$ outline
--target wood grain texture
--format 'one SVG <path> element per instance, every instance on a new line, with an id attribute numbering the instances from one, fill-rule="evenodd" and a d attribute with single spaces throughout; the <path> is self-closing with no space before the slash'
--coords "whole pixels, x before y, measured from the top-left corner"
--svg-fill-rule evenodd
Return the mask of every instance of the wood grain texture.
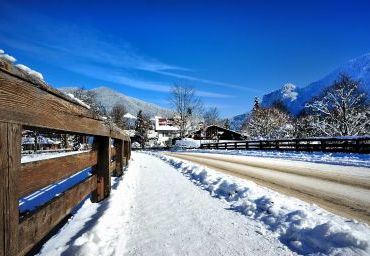
<path id="1" fill-rule="evenodd" d="M 114 174 L 116 177 L 122 176 L 123 172 L 123 141 L 121 140 L 116 140 L 115 144 L 116 148 L 116 168 Z"/>
<path id="2" fill-rule="evenodd" d="M 114 176 L 116 175 L 112 175 L 114 174 L 112 173 L 116 171 L 117 162 L 116 161 L 112 161 L 110 164 L 109 169 L 109 171 L 113 177 Z"/>
<path id="3" fill-rule="evenodd" d="M 0 121 L 15 123 L 21 124 L 25 126 L 45 128 L 61 131 L 73 132 L 94 135 L 108 136 L 123 139 L 129 140 L 129 137 L 121 130 L 112 124 L 109 124 L 101 120 L 96 119 L 90 110 L 74 103 L 66 100 L 56 95 L 37 87 L 26 81 L 20 79 L 4 72 L 0 70 Z"/>
<path id="4" fill-rule="evenodd" d="M 0 256 L 5 256 L 5 239 L 6 241 L 5 226 L 7 221 L 5 208 L 6 206 L 6 201 L 5 196 L 7 188 L 6 182 L 8 173 L 8 159 L 7 128 L 7 123 L 0 123 Z"/>
<path id="5" fill-rule="evenodd" d="M 93 166 L 97 164 L 97 152 L 93 150 L 92 151 L 78 154 L 55 158 L 31 162 L 23 164 L 22 165 L 20 176 L 20 184 L 18 188 L 18 198 L 24 197 L 24 196 L 49 185 L 56 182 L 66 178 L 86 168 Z"/>
<path id="6" fill-rule="evenodd" d="M 116 151 L 117 151 L 116 147 L 112 147 L 111 150 L 111 156 L 112 158 L 116 156 Z"/>
<path id="7" fill-rule="evenodd" d="M 130 142 L 128 141 L 124 141 L 124 155 L 126 159 L 126 164 L 125 162 L 126 167 L 128 165 L 128 161 L 130 158 L 131 153 L 129 152 L 131 151 L 130 146 Z"/>
<path id="8" fill-rule="evenodd" d="M 0 214 L 1 218 L 0 223 L 0 236 L 1 240 L 0 245 L 0 255 L 16 255 L 18 248 L 18 224 L 19 218 L 18 203 L 18 199 L 16 195 L 18 182 L 18 176 L 20 171 L 21 163 L 21 126 L 16 124 L 4 123 L 0 123 L 0 181 L 1 179 L 0 188 L 0 204 L 1 202 Z"/>
<path id="9" fill-rule="evenodd" d="M 82 182 L 74 186 L 33 213 L 26 217 L 20 222 L 18 231 L 19 237 L 19 255 L 23 255 L 29 251 L 33 246 L 49 233 L 52 228 L 54 227 L 70 213 L 72 209 L 92 192 L 96 187 L 96 176 L 91 176 Z"/>
<path id="10" fill-rule="evenodd" d="M 111 150 L 111 139 L 108 137 L 96 136 L 94 139 L 94 147 L 98 152 L 98 159 L 97 164 L 93 167 L 93 172 L 97 177 L 97 185 L 95 190 L 92 195 L 92 202 L 99 202 L 109 196 L 111 187 L 110 174 Z"/>

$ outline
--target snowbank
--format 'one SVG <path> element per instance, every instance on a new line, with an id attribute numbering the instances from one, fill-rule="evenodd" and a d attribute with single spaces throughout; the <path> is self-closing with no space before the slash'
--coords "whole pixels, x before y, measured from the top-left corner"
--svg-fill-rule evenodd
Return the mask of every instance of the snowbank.
<path id="1" fill-rule="evenodd" d="M 278 237 L 280 241 L 290 248 L 291 250 L 301 254 L 323 255 L 370 255 L 370 229 L 367 225 L 332 214 L 315 205 L 304 202 L 298 199 L 283 195 L 266 188 L 256 185 L 255 183 L 219 173 L 211 169 L 207 168 L 171 157 L 161 155 L 157 153 L 150 153 L 167 162 L 178 170 L 194 183 L 210 193 L 214 197 L 221 199 L 228 203 L 231 209 L 245 215 L 262 223 Z"/>
<path id="2" fill-rule="evenodd" d="M 195 140 L 190 138 L 185 138 L 181 140 L 177 140 L 175 144 L 175 147 L 184 148 L 199 148 L 200 146 L 200 142 L 199 140 Z"/>
<path id="3" fill-rule="evenodd" d="M 366 167 L 370 167 L 370 154 L 343 153 L 317 152 L 310 152 L 288 151 L 264 150 L 237 150 L 203 149 L 189 149 L 185 152 L 204 153 L 211 153 L 220 154 L 235 155 L 248 156 L 268 158 L 278 158 L 297 161 L 304 161 L 309 162 L 330 164 L 339 165 L 351 166 Z"/>

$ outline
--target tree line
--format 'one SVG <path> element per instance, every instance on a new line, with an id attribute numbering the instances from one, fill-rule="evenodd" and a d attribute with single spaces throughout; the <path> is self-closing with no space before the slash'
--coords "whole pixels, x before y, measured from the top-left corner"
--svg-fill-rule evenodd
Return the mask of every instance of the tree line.
<path id="1" fill-rule="evenodd" d="M 352 136 L 370 135 L 370 108 L 368 95 L 360 88 L 360 81 L 355 80 L 345 74 L 341 74 L 338 79 L 318 96 L 313 98 L 305 104 L 304 110 L 296 117 L 291 114 L 282 102 L 278 101 L 274 103 L 271 107 L 262 107 L 258 98 L 255 98 L 253 109 L 248 115 L 242 127 L 242 132 L 252 139 L 269 139 L 292 138 L 323 137 Z"/>
<path id="2" fill-rule="evenodd" d="M 250 139 L 273 139 L 319 137 L 353 136 L 370 135 L 370 107 L 368 95 L 360 87 L 360 81 L 354 80 L 349 75 L 342 74 L 320 95 L 311 99 L 305 106 L 303 111 L 297 116 L 292 115 L 282 101 L 276 101 L 269 107 L 262 107 L 259 98 L 255 98 L 253 107 L 247 116 L 240 131 Z M 195 88 L 176 82 L 170 89 L 168 101 L 172 108 L 174 115 L 167 117 L 172 119 L 175 126 L 179 127 L 179 138 L 185 138 L 192 132 L 211 125 L 217 125 L 230 130 L 230 120 L 222 118 L 217 107 L 205 107 L 201 99 L 197 96 Z M 89 105 L 94 113 L 105 117 L 113 122 L 119 127 L 125 130 L 135 130 L 135 139 L 143 147 L 148 140 L 148 131 L 154 129 L 153 124 L 148 115 L 142 110 L 138 111 L 135 122 L 124 117 L 127 112 L 125 105 L 119 103 L 115 104 L 110 111 L 106 111 L 103 105 L 96 100 L 95 92 L 83 89 L 79 89 L 74 93 L 76 97 L 82 100 Z M 284 93 L 291 93 L 293 84 L 284 88 Z"/>

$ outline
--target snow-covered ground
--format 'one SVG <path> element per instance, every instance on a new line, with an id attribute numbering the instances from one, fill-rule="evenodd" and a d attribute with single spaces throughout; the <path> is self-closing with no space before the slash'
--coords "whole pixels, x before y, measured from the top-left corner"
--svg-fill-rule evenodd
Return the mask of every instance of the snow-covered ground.
<path id="1" fill-rule="evenodd" d="M 173 166 L 195 184 L 209 192 L 212 196 L 220 199 L 228 204 L 230 210 L 240 213 L 250 219 L 262 224 L 276 236 L 279 240 L 293 251 L 300 254 L 327 255 L 370 255 L 370 228 L 368 225 L 332 214 L 321 208 L 315 205 L 304 202 L 298 199 L 283 195 L 266 188 L 257 185 L 253 182 L 240 179 L 236 177 L 223 174 L 219 172 L 192 163 L 156 153 L 155 155 Z"/>
<path id="2" fill-rule="evenodd" d="M 21 163 L 25 163 L 35 161 L 43 160 L 60 157 L 77 154 L 88 152 L 88 150 L 84 151 L 78 151 L 60 152 L 52 152 L 44 153 L 28 154 L 22 155 L 21 159 Z"/>
<path id="3" fill-rule="evenodd" d="M 370 154 L 343 153 L 317 152 L 304 152 L 294 151 L 258 150 L 237 150 L 195 149 L 188 149 L 183 152 L 204 153 L 211 153 L 222 154 L 235 155 L 250 156 L 268 158 L 278 158 L 297 161 L 313 162 L 318 163 L 323 163 L 339 165 L 353 166 L 370 167 Z"/>
<path id="4" fill-rule="evenodd" d="M 252 182 L 233 177 L 189 162 L 151 152 L 147 153 L 133 152 L 129 167 L 122 178 L 112 178 L 112 192 L 109 198 L 100 203 L 92 204 L 89 200 L 85 200 L 65 226 L 45 244 L 41 250 L 40 255 L 191 255 L 289 255 L 293 254 L 330 255 L 370 255 L 370 229 L 367 225 L 332 214 L 314 205 L 289 197 L 259 186 Z"/>
<path id="5" fill-rule="evenodd" d="M 194 185 L 185 178 L 174 167 L 154 156 L 134 152 L 128 170 L 122 178 L 112 179 L 113 189 L 110 197 L 101 203 L 93 204 L 86 200 L 64 227 L 42 247 L 40 255 L 169 255 L 292 255 L 291 251 L 285 246 L 261 223 L 228 209 L 228 203 L 211 197 L 208 193 Z"/>

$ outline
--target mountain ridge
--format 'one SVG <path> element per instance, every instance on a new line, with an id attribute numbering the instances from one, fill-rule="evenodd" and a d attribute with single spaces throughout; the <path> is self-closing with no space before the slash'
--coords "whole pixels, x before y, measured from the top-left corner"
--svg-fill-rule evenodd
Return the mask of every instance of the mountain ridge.
<path id="1" fill-rule="evenodd" d="M 360 80 L 360 87 L 366 92 L 370 95 L 370 53 L 368 53 L 352 59 L 341 65 L 337 68 L 330 72 L 322 78 L 316 81 L 312 82 L 305 86 L 301 87 L 296 87 L 296 99 L 293 100 L 287 97 L 284 97 L 284 94 L 282 88 L 271 92 L 263 96 L 262 102 L 262 106 L 266 107 L 270 107 L 275 101 L 282 101 L 287 107 L 289 111 L 295 115 L 297 115 L 303 110 L 305 103 L 315 96 L 318 96 L 327 88 L 338 78 L 340 74 L 345 74 L 349 75 L 353 79 Z"/>
<path id="2" fill-rule="evenodd" d="M 339 67 L 330 72 L 322 78 L 310 83 L 306 86 L 293 88 L 290 84 L 286 84 L 281 88 L 268 93 L 263 96 L 261 104 L 264 107 L 270 107 L 276 101 L 282 101 L 293 115 L 298 115 L 304 108 L 305 103 L 315 96 L 319 95 L 337 79 L 341 73 L 350 75 L 352 79 L 360 80 L 360 86 L 370 97 L 370 52 L 352 59 L 339 66 Z M 230 118 L 231 128 L 235 130 L 240 130 L 243 122 L 248 113 L 240 114 Z"/>
<path id="3" fill-rule="evenodd" d="M 130 96 L 124 94 L 120 92 L 104 86 L 99 87 L 88 90 L 95 92 L 97 100 L 105 107 L 107 111 L 110 111 L 114 105 L 119 103 L 123 104 L 126 108 L 127 112 L 132 115 L 136 116 L 139 110 L 142 110 L 143 112 L 151 117 L 158 116 L 163 116 L 165 117 L 171 115 L 172 111 L 168 109 L 159 106 L 153 103 L 147 102 L 137 98 Z M 71 93 L 72 91 L 77 89 L 77 87 L 63 87 L 58 89 L 66 93 Z"/>

